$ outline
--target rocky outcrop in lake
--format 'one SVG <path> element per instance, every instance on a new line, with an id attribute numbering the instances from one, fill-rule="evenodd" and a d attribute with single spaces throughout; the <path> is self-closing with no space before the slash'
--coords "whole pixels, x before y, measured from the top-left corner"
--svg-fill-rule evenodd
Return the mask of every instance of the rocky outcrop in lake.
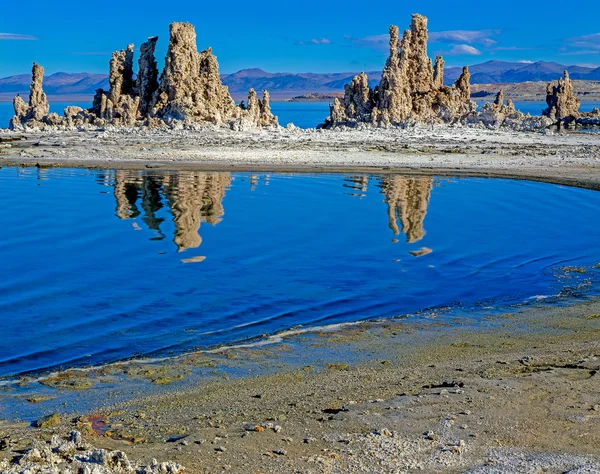
<path id="1" fill-rule="evenodd" d="M 193 127 L 205 124 L 225 125 L 235 129 L 278 127 L 278 120 L 271 112 L 268 92 L 263 90 L 263 100 L 258 99 L 253 89 L 249 90 L 248 107 L 237 106 L 231 96 L 227 87 L 222 84 L 217 59 L 212 53 L 211 47 L 198 53 L 194 26 L 188 23 L 171 23 L 170 28 L 170 39 L 164 67 L 159 77 L 155 55 L 155 50 L 158 37 L 151 37 L 140 47 L 137 77 L 134 72 L 134 47 L 131 43 L 127 48 L 113 53 L 109 65 L 109 90 L 97 89 L 91 108 L 86 110 L 72 106 L 65 109 L 63 116 L 49 113 L 49 106 L 42 88 L 44 68 L 34 64 L 29 107 L 18 95 L 14 102 L 15 115 L 10 124 L 11 129 L 62 127 L 148 126 Z"/>
<path id="2" fill-rule="evenodd" d="M 18 95 L 14 98 L 13 103 L 15 114 L 10 124 L 11 128 L 17 127 L 25 123 L 34 123 L 39 121 L 49 114 L 49 104 L 46 95 L 43 90 L 43 86 L 44 68 L 34 62 L 32 69 L 32 81 L 30 87 L 29 103 L 27 105 L 23 99 Z"/>
<path id="3" fill-rule="evenodd" d="M 580 103 L 575 94 L 572 82 L 566 70 L 563 77 L 559 79 L 557 85 L 547 84 L 546 101 L 548 108 L 541 113 L 556 123 L 567 125 L 575 121 L 579 116 L 579 111 Z"/>
<path id="4" fill-rule="evenodd" d="M 514 103 L 510 98 L 505 101 L 504 91 L 500 90 L 497 95 L 495 101 L 486 103 L 477 114 L 469 118 L 468 123 L 473 124 L 481 124 L 490 129 L 497 129 L 502 128 L 523 131 L 533 131 L 543 129 L 553 124 L 552 121 L 546 117 L 529 115 L 516 110 Z"/>
<path id="5" fill-rule="evenodd" d="M 340 126 L 355 126 L 361 123 L 368 123 L 380 127 L 394 126 L 415 123 L 452 123 L 463 122 L 476 111 L 476 104 L 470 98 L 470 74 L 466 66 L 452 87 L 444 86 L 444 62 L 442 57 L 438 56 L 433 65 L 428 56 L 427 49 L 428 34 L 426 17 L 414 13 L 410 29 L 405 31 L 400 41 L 398 27 L 390 26 L 390 51 L 379 85 L 373 89 L 369 88 L 367 75 L 363 73 L 354 77 L 351 84 L 345 86 L 345 96 L 341 99 L 336 98 L 330 109 L 330 116 L 324 125 L 325 128 Z"/>

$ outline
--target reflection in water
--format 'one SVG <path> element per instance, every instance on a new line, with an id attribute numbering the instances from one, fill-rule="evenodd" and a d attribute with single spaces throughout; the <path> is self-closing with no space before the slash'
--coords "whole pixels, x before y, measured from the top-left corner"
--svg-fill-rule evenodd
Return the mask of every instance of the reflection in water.
<path id="1" fill-rule="evenodd" d="M 368 187 L 368 176 L 350 176 L 352 177 L 345 178 L 343 186 L 352 190 L 349 194 L 352 196 L 356 196 L 361 198 L 366 196 L 366 194 Z"/>
<path id="2" fill-rule="evenodd" d="M 399 176 L 387 176 L 382 178 L 380 185 L 382 192 L 385 196 L 385 201 L 388 206 L 388 212 L 389 226 L 396 235 L 400 235 L 400 229 L 398 225 L 398 218 L 402 226 L 401 230 L 406 236 L 407 243 L 413 243 L 422 239 L 425 234 L 423 223 L 426 215 L 429 202 L 432 185 L 432 179 L 427 177 L 415 178 L 410 178 Z"/>
<path id="3" fill-rule="evenodd" d="M 149 229 L 158 231 L 161 236 L 160 226 L 165 219 L 156 215 L 163 207 L 163 195 L 166 200 L 168 209 L 172 215 L 175 226 L 174 242 L 180 251 L 199 247 L 202 241 L 199 232 L 202 221 L 215 225 L 220 222 L 224 212 L 222 200 L 231 182 L 230 173 L 207 173 L 197 172 L 154 174 L 134 171 L 119 170 L 99 176 L 97 181 L 102 184 L 112 186 L 116 202 L 116 215 L 122 219 L 134 219 L 141 214 L 137 199 L 141 200 L 140 206 L 144 213 L 142 219 Z"/>
<path id="4" fill-rule="evenodd" d="M 231 184 L 232 178 L 229 173 L 187 172 L 163 173 L 118 170 L 99 175 L 96 182 L 113 188 L 113 192 L 116 202 L 115 214 L 121 219 L 134 219 L 141 216 L 146 226 L 160 234 L 154 239 L 159 240 L 165 238 L 160 228 L 165 219 L 157 214 L 165 206 L 170 213 L 175 227 L 173 240 L 179 251 L 200 247 L 202 240 L 199 232 L 202 221 L 214 225 L 218 224 L 224 214 L 222 201 Z M 378 184 L 388 208 L 389 227 L 397 235 L 404 233 L 409 244 L 422 240 L 425 234 L 423 223 L 427 212 L 432 184 L 432 178 L 411 178 L 399 176 L 384 176 Z M 343 186 L 349 190 L 349 195 L 362 198 L 366 196 L 369 182 L 369 176 L 349 176 L 344 179 Z M 254 191 L 259 183 L 269 185 L 270 175 L 249 175 L 250 190 Z"/>

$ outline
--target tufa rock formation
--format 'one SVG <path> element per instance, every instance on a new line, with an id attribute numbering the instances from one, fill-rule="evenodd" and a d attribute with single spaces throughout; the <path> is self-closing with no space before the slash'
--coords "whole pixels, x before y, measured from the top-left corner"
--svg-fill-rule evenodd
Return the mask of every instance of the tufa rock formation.
<path id="1" fill-rule="evenodd" d="M 413 15 L 410 29 L 405 31 L 400 42 L 398 27 L 390 26 L 390 52 L 384 68 L 379 86 L 373 90 L 369 87 L 367 75 L 362 73 L 354 78 L 351 83 L 345 87 L 344 99 L 336 99 L 330 108 L 331 114 L 324 127 L 333 127 L 339 125 L 353 126 L 359 123 L 371 123 L 377 126 L 401 125 L 409 123 L 432 123 L 439 122 L 448 123 L 463 122 L 476 111 L 476 105 L 470 98 L 470 76 L 468 68 L 464 68 L 462 74 L 451 88 L 443 85 L 444 63 L 442 56 L 437 56 L 434 66 L 427 54 L 428 31 L 426 17 L 417 14 Z"/>
<path id="2" fill-rule="evenodd" d="M 557 85 L 548 84 L 547 91 L 546 101 L 548 108 L 543 111 L 542 115 L 551 118 L 555 123 L 562 124 L 560 123 L 568 124 L 575 121 L 580 116 L 579 111 L 580 101 L 576 98 L 572 82 L 567 71 L 564 71 L 564 77 L 559 79 Z"/>
<path id="3" fill-rule="evenodd" d="M 141 116 L 147 115 L 152 107 L 154 95 L 159 86 L 158 79 L 158 72 L 157 63 L 155 59 L 155 50 L 158 36 L 148 38 L 147 42 L 142 44 L 140 48 L 140 57 L 138 61 L 138 73 L 136 81 L 136 86 L 137 92 L 140 98 L 139 108 L 138 109 Z"/>
<path id="4" fill-rule="evenodd" d="M 11 128 L 18 127 L 30 122 L 33 123 L 40 121 L 49 114 L 49 104 L 46 96 L 43 90 L 43 86 L 44 68 L 34 63 L 32 70 L 32 81 L 30 87 L 29 104 L 28 106 L 18 94 L 14 99 L 13 104 L 15 115 L 11 121 Z"/>
<path id="5" fill-rule="evenodd" d="M 195 28 L 190 23 L 171 23 L 170 28 L 170 39 L 164 67 L 159 81 L 155 53 L 158 37 L 151 37 L 141 46 L 137 75 L 134 81 L 134 50 L 133 45 L 112 54 L 109 67 L 109 91 L 97 90 L 91 108 L 87 110 L 67 106 L 62 117 L 57 114 L 49 114 L 49 106 L 42 89 L 43 69 L 34 64 L 29 108 L 18 95 L 14 101 L 15 116 L 11 122 L 11 128 L 43 128 L 47 126 L 79 127 L 86 126 L 103 127 L 107 125 L 126 126 L 192 126 L 205 123 L 217 125 L 227 124 L 234 129 L 246 129 L 260 127 L 278 127 L 277 118 L 271 113 L 268 92 L 264 91 L 262 102 L 257 98 L 254 90 L 249 91 L 248 109 L 237 106 L 229 93 L 228 88 L 222 84 L 217 60 L 210 47 L 199 53 L 197 49 Z"/>
<path id="6" fill-rule="evenodd" d="M 553 124 L 552 121 L 545 117 L 537 116 L 533 117 L 528 114 L 524 114 L 516 109 L 512 100 L 508 99 L 505 104 L 504 91 L 500 89 L 494 102 L 489 102 L 484 105 L 476 116 L 470 118 L 467 123 L 476 124 L 482 124 L 487 128 L 496 129 L 501 128 L 505 128 L 522 131 L 533 131 L 543 129 Z"/>

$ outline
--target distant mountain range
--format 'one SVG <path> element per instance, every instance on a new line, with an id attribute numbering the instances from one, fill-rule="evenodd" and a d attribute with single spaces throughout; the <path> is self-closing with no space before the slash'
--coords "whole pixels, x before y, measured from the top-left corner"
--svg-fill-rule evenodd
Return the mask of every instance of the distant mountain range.
<path id="1" fill-rule="evenodd" d="M 259 91 L 266 88 L 274 99 L 281 99 L 309 93 L 320 93 L 324 94 L 343 91 L 344 85 L 350 82 L 356 72 L 328 73 L 271 73 L 255 68 L 222 75 L 223 82 L 228 86 L 234 98 L 239 99 L 246 97 L 249 87 Z M 470 66 L 472 84 L 485 84 L 535 82 L 542 81 L 547 82 L 558 79 L 564 71 L 568 70 L 572 78 L 577 80 L 600 81 L 600 68 L 577 66 L 567 66 L 552 62 L 521 63 L 517 62 L 490 61 Z M 86 73 L 59 73 L 47 75 L 44 81 L 44 88 L 48 96 L 92 96 L 98 88 L 109 89 L 107 75 Z M 18 93 L 27 95 L 31 77 L 29 73 L 0 79 L 0 97 L 6 99 Z M 459 67 L 447 67 L 445 73 L 445 83 L 452 84 L 463 70 Z M 381 77 L 381 71 L 367 72 L 371 86 L 377 85 Z"/>

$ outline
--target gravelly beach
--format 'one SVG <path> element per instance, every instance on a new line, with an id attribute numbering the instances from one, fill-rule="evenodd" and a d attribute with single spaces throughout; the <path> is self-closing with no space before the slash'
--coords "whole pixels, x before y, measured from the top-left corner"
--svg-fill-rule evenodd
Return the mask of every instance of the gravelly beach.
<path id="1" fill-rule="evenodd" d="M 271 346 L 233 349 L 221 354 L 192 355 L 151 366 L 121 365 L 90 372 L 66 373 L 52 377 L 57 399 L 76 390 L 83 396 L 95 387 L 95 405 L 82 413 L 59 409 L 60 421 L 37 430 L 29 427 L 30 420 L 19 422 L 6 420 L 0 424 L 0 437 L 10 439 L 11 454 L 5 448 L 0 457 L 16 456 L 35 439 L 50 439 L 52 434 L 66 435 L 74 428 L 96 447 L 125 451 L 129 457 L 150 464 L 152 459 L 171 460 L 186 467 L 186 472 L 307 472 L 322 473 L 345 472 L 565 472 L 592 473 L 600 470 L 597 446 L 600 441 L 599 354 L 597 340 L 600 329 L 600 303 L 589 302 L 569 307 L 535 307 L 486 318 L 483 326 L 475 327 L 466 318 L 462 325 L 414 324 L 408 321 L 373 322 L 287 339 Z M 101 395 L 103 386 L 109 391 L 116 376 L 124 376 L 122 384 L 142 378 L 151 379 L 159 373 L 164 391 L 150 396 L 143 390 L 125 402 L 111 403 L 111 397 Z M 194 366 L 212 366 L 213 376 L 196 378 L 190 374 Z M 229 378 L 226 367 L 249 370 L 247 376 Z M 46 402 L 29 395 L 30 403 L 38 411 Z"/>

